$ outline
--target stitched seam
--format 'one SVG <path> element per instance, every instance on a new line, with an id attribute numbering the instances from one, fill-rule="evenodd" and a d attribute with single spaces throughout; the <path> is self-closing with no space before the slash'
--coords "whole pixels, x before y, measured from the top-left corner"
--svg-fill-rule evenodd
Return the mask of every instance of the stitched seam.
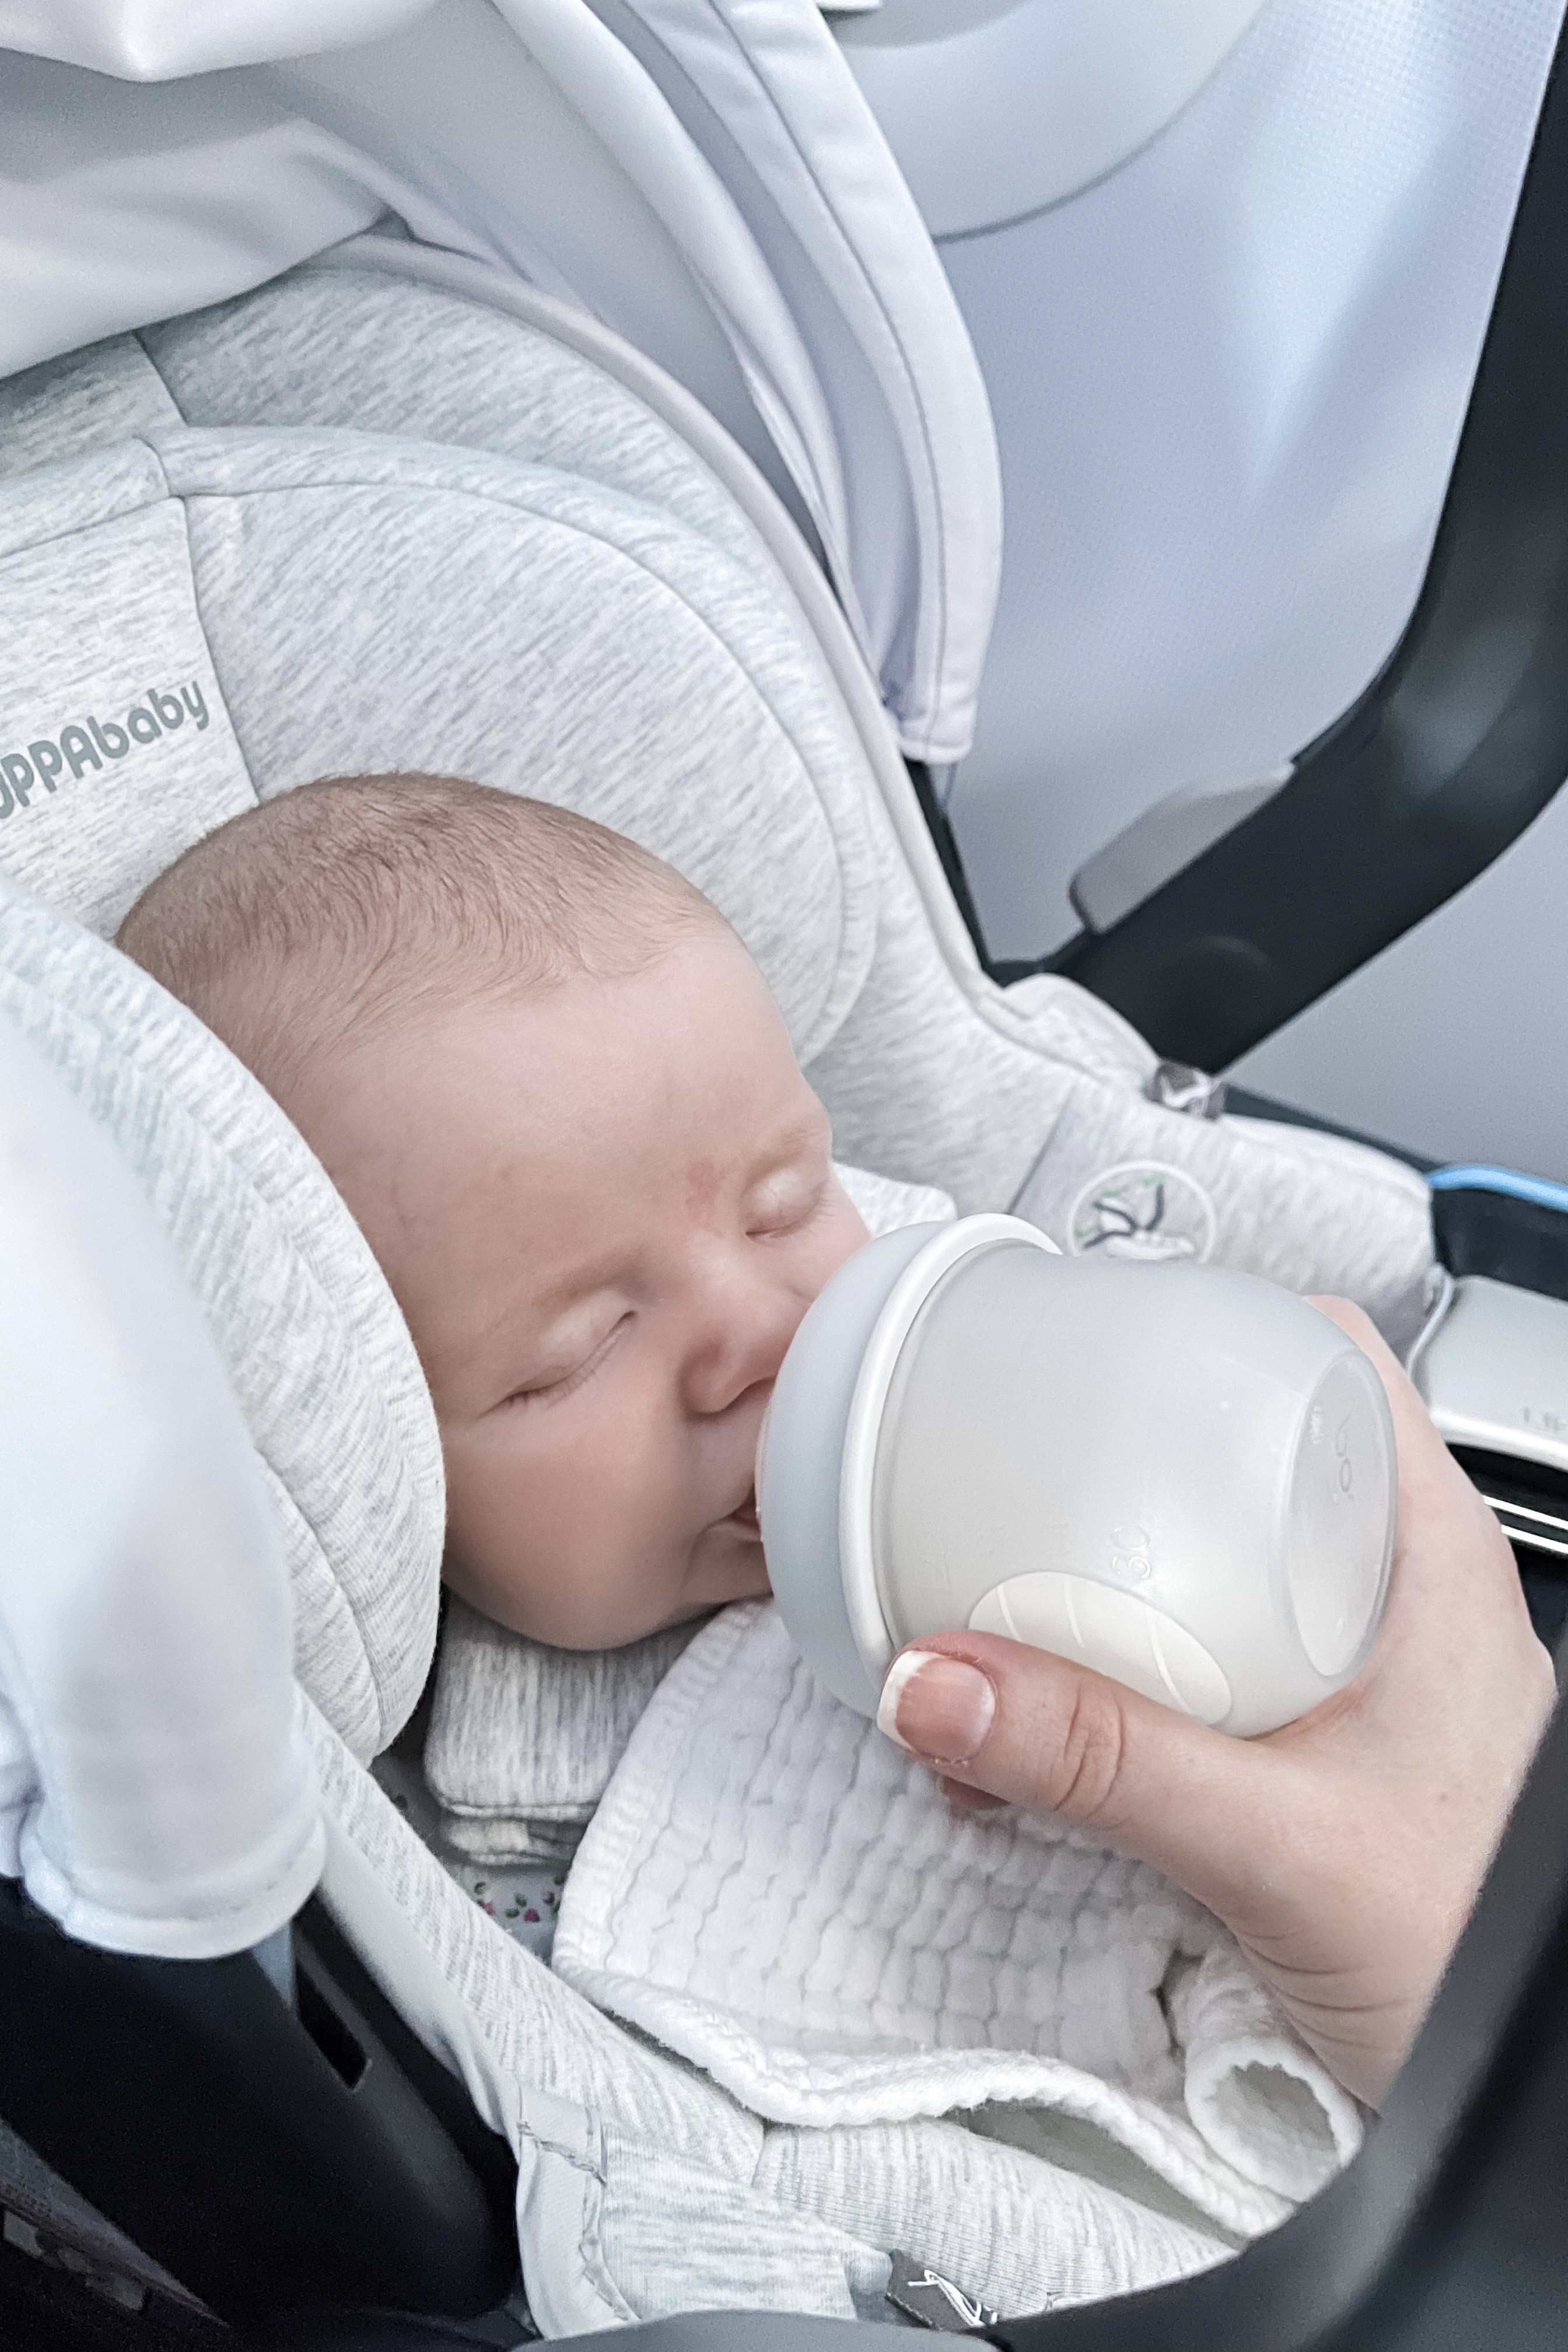
<path id="1" fill-rule="evenodd" d="M 917 377 L 910 367 L 884 299 L 816 173 L 810 165 L 791 123 L 782 111 L 772 88 L 753 68 L 732 26 L 713 0 L 708 0 L 709 14 L 719 22 L 729 46 L 747 67 L 754 89 L 761 93 L 830 223 L 841 247 L 884 327 L 917 418 L 931 489 L 939 562 L 937 575 L 940 584 L 937 615 L 935 670 L 939 676 L 945 664 L 949 626 L 946 565 L 945 517 L 928 415 Z M 647 31 L 713 113 L 719 112 L 679 59 L 650 25 Z M 758 174 L 757 182 L 797 243 L 801 241 L 786 213 Z"/>
<path id="2" fill-rule="evenodd" d="M 758 677 L 750 661 L 729 641 L 714 620 L 694 604 L 684 589 L 641 555 L 587 523 L 542 511 L 537 506 L 494 490 L 472 490 L 464 486 L 424 478 L 393 481 L 375 477 L 330 474 L 302 481 L 240 488 L 189 489 L 174 494 L 187 503 L 199 499 L 217 503 L 335 489 L 410 489 L 524 514 L 542 526 L 597 545 L 669 597 L 742 676 L 801 773 L 833 847 L 838 876 L 841 943 L 850 935 L 852 919 L 837 824 L 795 733 L 778 709 L 772 689 Z M 829 1036 L 803 1049 L 814 1060 L 841 1030 L 860 993 L 858 988 L 837 1017 Z M 721 549 L 704 544 L 751 596 L 761 592 Z M 647 510 L 654 522 L 668 527 L 671 520 L 656 509 Z M 845 966 L 842 943 L 834 977 L 837 982 Z M 871 957 L 874 961 L 876 923 L 871 922 Z M 574 482 L 587 478 L 558 477 Z"/>

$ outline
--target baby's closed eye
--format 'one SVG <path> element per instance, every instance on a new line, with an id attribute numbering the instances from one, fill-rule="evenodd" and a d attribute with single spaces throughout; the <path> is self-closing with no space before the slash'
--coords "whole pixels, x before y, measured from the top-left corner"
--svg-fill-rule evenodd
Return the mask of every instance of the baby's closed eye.
<path id="1" fill-rule="evenodd" d="M 747 1206 L 746 1231 L 749 1238 L 765 1239 L 790 1234 L 804 1228 L 828 1208 L 833 1187 L 830 1171 L 825 1167 L 781 1171 L 758 1186 Z"/>
<path id="2" fill-rule="evenodd" d="M 634 1320 L 633 1312 L 628 1308 L 616 1318 L 606 1331 L 586 1347 L 552 1359 L 532 1369 L 500 1400 L 498 1409 L 559 1402 L 590 1380 L 608 1360 Z"/>

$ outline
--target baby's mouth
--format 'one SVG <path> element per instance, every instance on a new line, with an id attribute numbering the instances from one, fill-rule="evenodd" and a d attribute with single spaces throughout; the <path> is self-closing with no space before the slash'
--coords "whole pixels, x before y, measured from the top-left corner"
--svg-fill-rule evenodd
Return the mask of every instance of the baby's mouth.
<path id="1" fill-rule="evenodd" d="M 754 1486 L 743 1502 L 728 1516 L 729 1523 L 736 1525 L 753 1537 L 760 1537 L 760 1524 Z"/>

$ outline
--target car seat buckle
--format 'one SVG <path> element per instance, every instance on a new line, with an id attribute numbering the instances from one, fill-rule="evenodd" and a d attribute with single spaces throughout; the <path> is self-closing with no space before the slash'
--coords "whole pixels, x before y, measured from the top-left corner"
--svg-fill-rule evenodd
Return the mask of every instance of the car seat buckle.
<path id="1" fill-rule="evenodd" d="M 1225 1108 L 1228 1093 L 1226 1082 L 1197 1067 L 1178 1061 L 1163 1059 L 1156 1064 L 1146 1088 L 1147 1098 L 1160 1107 L 1207 1120 L 1218 1120 Z"/>
<path id="2" fill-rule="evenodd" d="M 885 2300 L 906 2318 L 923 2327 L 944 2332 L 968 2332 L 998 2325 L 1000 2314 L 917 2259 L 894 2251 Z"/>

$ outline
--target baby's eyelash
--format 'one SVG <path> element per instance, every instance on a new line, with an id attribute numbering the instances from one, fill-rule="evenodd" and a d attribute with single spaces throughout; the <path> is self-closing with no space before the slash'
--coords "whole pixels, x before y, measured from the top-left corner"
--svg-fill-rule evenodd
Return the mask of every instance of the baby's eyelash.
<path id="1" fill-rule="evenodd" d="M 516 1390 L 501 1401 L 504 1406 L 525 1406 L 561 1402 L 589 1380 L 604 1361 L 612 1345 L 628 1318 L 623 1315 L 600 1344 L 584 1362 L 558 1380 Z"/>
<path id="2" fill-rule="evenodd" d="M 795 1211 L 784 1213 L 775 1221 L 758 1224 L 752 1229 L 754 1237 L 768 1238 L 798 1231 L 806 1226 L 822 1213 L 829 1198 L 830 1180 L 826 1175 L 804 1206 Z"/>
<path id="3" fill-rule="evenodd" d="M 569 1391 L 578 1378 L 575 1372 L 557 1381 L 515 1390 L 502 1401 L 507 1407 L 536 1405 Z"/>

